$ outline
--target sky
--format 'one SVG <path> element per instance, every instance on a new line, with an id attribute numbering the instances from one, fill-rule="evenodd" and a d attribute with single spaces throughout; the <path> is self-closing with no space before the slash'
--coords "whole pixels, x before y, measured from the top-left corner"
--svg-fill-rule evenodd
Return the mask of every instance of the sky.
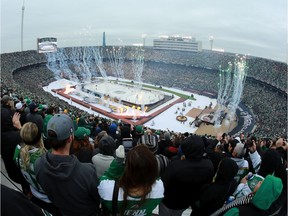
<path id="1" fill-rule="evenodd" d="M 73 0 L 1 0 L 1 53 L 21 51 L 21 29 L 22 5 L 25 4 L 23 24 L 23 50 L 35 50 L 37 37 L 58 37 L 58 47 L 102 45 L 102 35 L 105 31 L 107 45 L 129 45 L 143 43 L 143 35 L 145 35 L 145 45 L 153 46 L 153 40 L 165 35 L 192 36 L 201 41 L 204 49 L 210 49 L 209 37 L 213 35 L 213 49 L 219 49 L 230 52 L 262 57 L 287 63 L 287 0 L 281 0 L 274 1 L 268 0 L 217 0 L 147 0 L 143 1 L 129 0 L 83 0 L 79 1 Z"/>

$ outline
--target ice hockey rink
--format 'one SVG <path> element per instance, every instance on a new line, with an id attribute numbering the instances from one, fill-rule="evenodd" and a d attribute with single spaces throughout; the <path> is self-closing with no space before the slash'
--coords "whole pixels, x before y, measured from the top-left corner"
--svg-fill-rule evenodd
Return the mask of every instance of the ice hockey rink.
<path id="1" fill-rule="evenodd" d="M 183 123 L 179 122 L 176 118 L 179 114 L 179 110 L 185 108 L 184 115 L 194 108 L 203 109 L 211 103 L 215 106 L 216 102 L 216 99 L 212 99 L 208 97 L 196 94 L 194 94 L 195 100 L 186 99 L 185 103 L 187 104 L 191 103 L 191 106 L 186 106 L 182 103 L 177 103 L 172 106 L 145 123 L 144 122 L 144 126 L 155 129 L 167 130 L 167 128 L 171 131 L 180 132 L 182 133 L 187 132 L 194 133 L 198 128 L 190 125 L 188 123 L 194 121 L 195 118 L 187 116 L 187 121 Z M 124 106 L 120 104 L 113 101 L 108 101 L 106 100 L 99 102 L 100 98 L 98 97 L 92 96 L 83 91 L 79 88 L 73 89 L 69 87 L 78 85 L 78 83 L 64 79 L 62 79 L 54 82 L 43 88 L 45 91 L 50 92 L 54 96 L 66 101 L 68 103 L 73 106 L 75 106 L 91 114 L 99 115 L 103 117 L 107 117 L 79 104 L 64 97 L 52 91 L 53 89 L 57 89 L 66 88 L 68 93 L 78 100 L 82 100 L 91 105 L 111 113 L 111 110 L 108 105 L 109 104 L 115 106 Z M 174 96 L 174 98 L 159 106 L 151 111 L 147 112 L 141 108 L 135 106 L 134 108 L 125 106 L 125 108 L 127 108 L 127 112 L 123 113 L 118 113 L 119 116 L 124 115 L 131 115 L 140 116 L 145 115 L 149 116 L 154 112 L 156 112 L 166 106 L 178 100 L 179 98 L 178 96 Z M 115 92 L 119 90 L 119 87 L 112 84 L 109 88 L 109 92 Z M 191 95 L 191 93 L 179 90 L 180 89 L 169 89 L 182 94 Z M 137 119 L 133 121 L 135 121 L 135 125 L 137 123 Z M 159 94 L 163 94 L 161 91 Z M 134 95 L 130 97 L 136 97 Z"/>

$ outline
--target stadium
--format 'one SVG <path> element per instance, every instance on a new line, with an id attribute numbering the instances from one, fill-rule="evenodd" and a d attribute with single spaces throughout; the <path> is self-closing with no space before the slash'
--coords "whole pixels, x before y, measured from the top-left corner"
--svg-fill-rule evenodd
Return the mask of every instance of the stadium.
<path id="1" fill-rule="evenodd" d="M 286 116 L 287 112 L 287 90 L 286 86 L 287 64 L 283 63 L 261 58 L 251 56 L 247 60 L 248 69 L 247 73 L 247 77 L 241 102 L 239 106 L 243 109 L 242 114 L 247 113 L 252 116 L 253 122 L 247 125 L 243 120 L 236 129 L 230 135 L 236 134 L 240 131 L 244 133 L 252 133 L 258 136 L 270 138 L 281 136 L 286 134 L 287 120 Z M 188 52 L 161 50 L 156 50 L 151 47 L 145 47 L 143 78 L 143 82 L 160 87 L 174 88 L 184 90 L 194 94 L 198 94 L 212 98 L 217 96 L 217 87 L 219 72 L 219 65 L 224 66 L 229 62 L 233 62 L 236 54 L 219 52 L 207 50 L 203 50 L 203 52 Z M 43 104 L 59 104 L 59 107 L 67 108 L 76 112 L 76 108 L 44 91 L 43 87 L 54 81 L 56 77 L 47 67 L 47 59 L 44 54 L 40 54 L 35 51 L 20 52 L 1 54 L 1 71 L 2 75 L 1 90 L 2 94 L 6 92 L 12 93 L 16 98 L 18 96 L 34 98 Z M 133 47 L 125 47 L 125 51 L 124 55 L 125 59 L 123 67 L 125 74 L 125 79 L 133 80 L 132 62 L 133 58 Z M 115 77 L 115 74 L 109 64 L 108 56 L 103 56 L 103 62 L 108 76 Z M 94 77 L 102 77 L 98 68 L 94 65 L 96 69 L 92 75 Z M 77 50 L 85 50 L 85 47 L 78 47 Z M 70 53 L 74 48 L 65 48 Z M 272 125 L 277 122 L 277 127 Z M 114 47 L 106 47 L 110 50 Z M 237 114 L 241 116 L 239 109 Z M 74 74 L 78 75 L 76 69 Z M 253 95 L 258 95 L 256 99 Z"/>
<path id="2" fill-rule="evenodd" d="M 57 48 L 57 53 L 61 52 L 65 53 L 65 59 L 51 58 L 51 54 L 39 53 L 34 50 L 1 54 L 1 95 L 11 95 L 16 103 L 21 99 L 39 104 L 38 109 L 43 113 L 48 106 L 56 107 L 56 112 L 68 114 L 79 126 L 82 119 L 96 122 L 97 128 L 91 129 L 91 136 L 87 142 L 90 147 L 96 145 L 99 125 L 103 126 L 102 130 L 110 133 L 115 124 L 123 128 L 128 125 L 134 125 L 134 131 L 144 128 L 145 132 L 140 136 L 140 141 L 146 139 L 148 148 L 155 154 L 159 176 L 163 175 L 173 161 L 172 157 L 178 157 L 180 147 L 194 134 L 200 135 L 204 145 L 210 145 L 207 140 L 216 140 L 217 132 L 224 132 L 229 134 L 234 141 L 242 135 L 256 137 L 269 143 L 278 143 L 274 140 L 287 135 L 287 89 L 286 84 L 287 64 L 267 59 L 251 56 L 247 57 L 247 75 L 241 100 L 237 108 L 233 126 L 229 127 L 223 122 L 219 129 L 210 119 L 215 110 L 219 79 L 219 66 L 225 67 L 236 58 L 238 54 L 205 50 L 198 52 L 193 52 L 170 50 L 158 50 L 151 47 L 145 47 L 143 53 L 144 65 L 141 84 L 137 83 L 133 69 L 135 57 L 135 46 L 126 46 L 123 50 L 123 73 L 117 73 L 111 65 L 111 57 L 108 53 L 113 51 L 116 47 L 106 46 L 101 67 L 97 61 L 89 55 L 85 58 L 87 50 L 97 50 L 102 47 L 77 47 Z M 166 148 L 168 152 L 158 153 L 161 143 L 168 133 L 168 139 L 183 137 L 182 143 L 176 143 Z M 3 177 L 3 184 L 20 191 L 20 185 L 16 184 L 9 174 L 1 171 Z M 181 170 L 181 179 L 186 179 L 192 169 Z M 186 216 L 195 211 L 189 206 L 180 214 Z M 131 149 L 132 135 L 122 145 Z M 161 206 L 157 204 L 153 211 L 153 215 L 159 215 Z M 53 211 L 34 202 L 48 215 Z M 152 141 L 151 137 L 159 137 L 159 147 Z M 198 176 L 198 173 L 207 172 L 207 167 L 197 171 L 193 176 Z M 211 168 L 218 171 L 211 156 Z M 284 206 L 277 207 L 282 213 L 286 211 L 284 202 Z M 7 168 L 7 157 L 5 163 L 2 150 L 1 156 Z M 91 162 L 91 157 L 86 161 L 82 161 L 78 155 L 80 162 Z M 224 119 L 227 113 L 223 113 L 220 118 Z M 283 188 L 282 196 L 287 197 Z M 78 207 L 74 207 L 75 211 L 80 211 Z M 3 162 L 1 170 L 5 170 Z M 24 193 L 24 187 L 20 181 L 21 185 Z M 173 194 L 172 198 L 179 198 Z M 117 136 L 115 127 L 114 136 Z M 219 149 L 223 153 L 225 149 Z"/>
<path id="3" fill-rule="evenodd" d="M 232 1 L 227 0 L 219 1 L 89 1 L 16 1 L 2 0 L 1 5 L 0 79 L 1 105 L 0 161 L 1 165 L 1 215 L 68 216 L 109 216 L 113 215 L 130 216 L 191 216 L 252 215 L 287 216 L 287 148 L 288 111 L 287 90 L 288 61 L 287 50 L 287 1 Z"/>

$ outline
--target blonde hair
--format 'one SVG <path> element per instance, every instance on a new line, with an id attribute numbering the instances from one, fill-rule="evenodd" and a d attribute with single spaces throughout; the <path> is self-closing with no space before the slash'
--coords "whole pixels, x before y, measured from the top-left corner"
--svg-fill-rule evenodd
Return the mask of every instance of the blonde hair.
<path id="1" fill-rule="evenodd" d="M 40 133 L 40 136 L 38 133 L 38 128 L 36 124 L 31 122 L 26 122 L 21 129 L 20 134 L 21 137 L 23 141 L 24 145 L 21 149 L 20 154 L 22 160 L 23 168 L 24 170 L 28 170 L 31 168 L 29 167 L 30 161 L 30 156 L 29 151 L 35 148 L 35 147 L 39 148 L 39 151 L 37 153 L 40 157 L 43 153 L 47 152 L 46 148 L 44 146 L 43 140 Z"/>

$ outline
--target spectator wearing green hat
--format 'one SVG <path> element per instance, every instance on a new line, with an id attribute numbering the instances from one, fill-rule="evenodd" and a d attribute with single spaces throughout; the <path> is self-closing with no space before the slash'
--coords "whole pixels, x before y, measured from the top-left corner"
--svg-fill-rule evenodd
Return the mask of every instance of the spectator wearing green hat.
<path id="1" fill-rule="evenodd" d="M 72 147 L 71 145 L 71 149 L 70 153 L 75 155 L 78 159 L 80 162 L 91 163 L 91 161 L 93 154 L 93 146 L 91 143 L 90 145 L 89 136 L 91 133 L 92 132 L 88 129 L 84 127 L 79 127 L 79 125 L 76 131 L 75 130 L 74 137 L 75 137 Z"/>
<path id="2" fill-rule="evenodd" d="M 268 209 L 271 205 L 280 195 L 283 188 L 283 184 L 280 178 L 271 175 L 267 175 L 264 180 L 259 182 L 255 187 L 254 191 L 248 195 L 235 200 L 227 205 L 221 208 L 212 214 L 213 216 L 222 215 L 225 213 L 224 216 L 250 215 L 265 215 L 264 211 Z"/>
<path id="3" fill-rule="evenodd" d="M 133 146 L 134 148 L 137 144 L 139 140 L 144 133 L 143 126 L 139 125 L 138 125 L 134 127 L 133 131 L 131 131 L 132 136 L 133 140 Z"/>
<path id="4" fill-rule="evenodd" d="M 27 97 L 25 97 L 24 102 L 26 105 L 25 110 L 24 108 L 24 112 L 27 114 L 31 112 L 30 111 L 29 107 L 31 103 L 31 100 Z"/>

